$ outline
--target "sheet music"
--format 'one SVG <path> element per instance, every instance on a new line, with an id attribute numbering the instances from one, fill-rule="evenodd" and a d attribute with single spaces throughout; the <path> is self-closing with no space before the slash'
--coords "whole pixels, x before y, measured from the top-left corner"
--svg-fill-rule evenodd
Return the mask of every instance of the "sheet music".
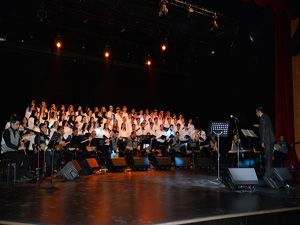
<path id="1" fill-rule="evenodd" d="M 241 130 L 245 137 L 256 137 L 254 138 L 258 137 L 254 132 L 253 130 L 243 129 L 241 129 Z"/>

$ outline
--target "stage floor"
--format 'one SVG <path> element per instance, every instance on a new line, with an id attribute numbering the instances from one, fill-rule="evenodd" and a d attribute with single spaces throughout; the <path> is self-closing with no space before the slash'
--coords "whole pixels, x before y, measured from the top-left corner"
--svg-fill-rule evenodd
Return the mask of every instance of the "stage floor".
<path id="1" fill-rule="evenodd" d="M 2 180 L 0 191 L 0 224 L 17 224 L 12 222 L 31 224 L 142 224 L 256 224 L 272 220 L 272 224 L 298 224 L 300 216 L 300 203 L 299 198 L 300 190 L 298 182 L 300 177 L 298 172 L 292 173 L 295 181 L 290 188 L 284 187 L 278 190 L 270 187 L 262 182 L 260 177 L 258 185 L 254 185 L 252 189 L 239 189 L 233 190 L 217 180 L 217 171 L 209 171 L 202 169 L 169 169 L 171 170 L 126 171 L 80 176 L 68 182 L 59 176 L 52 179 L 48 177 L 39 182 L 8 184 Z M 221 171 L 222 176 L 225 171 Z"/>

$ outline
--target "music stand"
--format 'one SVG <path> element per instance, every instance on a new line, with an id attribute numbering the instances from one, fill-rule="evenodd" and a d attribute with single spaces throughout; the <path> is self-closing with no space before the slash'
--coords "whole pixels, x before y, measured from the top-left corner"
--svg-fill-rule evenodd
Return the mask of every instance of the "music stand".
<path id="1" fill-rule="evenodd" d="M 220 137 L 227 137 L 228 135 L 228 130 L 230 122 L 228 121 L 210 121 L 209 123 L 208 130 L 208 134 L 209 136 L 216 135 L 217 137 L 217 145 L 218 143 L 217 150 L 217 181 L 219 182 L 221 181 L 220 176 L 220 150 L 219 141 Z"/>
<path id="2" fill-rule="evenodd" d="M 241 129 L 241 130 L 243 134 L 246 138 L 250 138 L 249 139 L 248 149 L 250 150 L 251 146 L 251 138 L 256 138 L 258 137 L 254 132 L 253 130 L 245 129 Z"/>

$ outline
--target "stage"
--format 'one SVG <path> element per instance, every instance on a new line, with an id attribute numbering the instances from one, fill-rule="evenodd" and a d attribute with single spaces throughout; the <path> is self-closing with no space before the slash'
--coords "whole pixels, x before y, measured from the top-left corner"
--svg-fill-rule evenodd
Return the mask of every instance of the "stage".
<path id="1" fill-rule="evenodd" d="M 44 178 L 38 182 L 16 183 L 2 181 L 0 189 L 1 196 L 0 205 L 0 224 L 69 224 L 157 224 L 259 224 L 272 221 L 272 224 L 298 224 L 300 217 L 299 185 L 298 172 L 292 173 L 294 180 L 290 187 L 286 186 L 279 189 L 273 189 L 265 184 L 258 173 L 258 184 L 247 188 L 233 190 L 217 179 L 217 171 L 200 168 L 173 168 L 165 170 L 125 171 L 85 175 L 81 175 L 73 180 L 67 181 L 60 176 Z M 222 178 L 227 171 L 222 169 Z"/>

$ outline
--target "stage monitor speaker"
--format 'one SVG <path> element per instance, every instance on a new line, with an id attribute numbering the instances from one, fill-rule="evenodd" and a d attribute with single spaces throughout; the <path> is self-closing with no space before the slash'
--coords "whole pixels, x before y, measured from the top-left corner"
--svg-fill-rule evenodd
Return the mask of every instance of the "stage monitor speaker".
<path id="1" fill-rule="evenodd" d="M 120 157 L 118 158 L 111 158 L 112 162 L 112 169 L 115 171 L 122 171 L 126 166 L 127 168 L 127 164 L 125 158 L 126 157 Z"/>
<path id="2" fill-rule="evenodd" d="M 134 161 L 133 169 L 136 170 L 147 170 L 149 168 L 150 164 L 150 163 L 147 157 L 133 157 Z"/>
<path id="3" fill-rule="evenodd" d="M 156 169 L 161 170 L 167 170 L 171 168 L 172 166 L 172 162 L 171 157 L 156 157 L 157 162 Z"/>
<path id="4" fill-rule="evenodd" d="M 72 162 L 75 167 L 80 174 L 82 171 L 82 169 L 80 165 L 77 160 L 72 160 Z"/>
<path id="5" fill-rule="evenodd" d="M 60 170 L 59 175 L 65 179 L 66 180 L 72 180 L 76 179 L 79 175 L 79 173 L 78 168 L 81 172 L 81 168 L 77 162 L 78 161 L 74 162 L 76 160 L 72 160 L 65 164 L 65 166 Z"/>
<path id="6" fill-rule="evenodd" d="M 121 157 L 117 158 L 113 158 L 111 159 L 114 167 L 126 167 L 127 165 L 125 158 L 126 157 Z"/>
<path id="7" fill-rule="evenodd" d="M 273 167 L 271 176 L 269 178 L 265 179 L 266 183 L 272 188 L 277 189 L 279 189 L 287 185 L 292 185 L 294 179 L 290 172 L 287 168 L 274 168 Z"/>
<path id="8" fill-rule="evenodd" d="M 91 175 L 92 174 L 96 172 L 94 171 L 100 168 L 100 167 L 96 159 L 97 158 L 88 158 L 83 160 L 82 160 L 81 164 L 79 165 L 81 165 L 83 174 L 87 175 Z"/>
<path id="9" fill-rule="evenodd" d="M 223 179 L 224 182 L 226 186 L 227 185 L 232 189 L 248 189 L 253 187 L 253 186 L 258 184 L 258 178 L 254 168 L 228 168 L 228 175 L 226 179 Z"/>
<path id="10" fill-rule="evenodd" d="M 178 168 L 188 168 L 190 165 L 190 157 L 175 157 L 175 167 Z"/>

